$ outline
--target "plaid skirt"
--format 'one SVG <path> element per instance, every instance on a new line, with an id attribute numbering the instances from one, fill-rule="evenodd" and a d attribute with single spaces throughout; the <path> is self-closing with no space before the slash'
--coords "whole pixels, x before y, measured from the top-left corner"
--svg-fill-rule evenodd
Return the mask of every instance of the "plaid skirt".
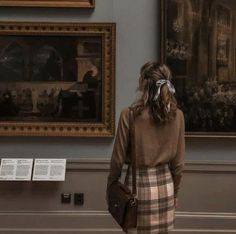
<path id="1" fill-rule="evenodd" d="M 174 213 L 175 209 L 174 204 L 174 191 L 172 177 L 169 168 L 167 164 L 163 164 L 156 167 L 141 169 L 137 169 L 136 175 L 137 187 L 138 209 L 137 225 L 137 229 L 134 233 L 134 230 L 129 230 L 128 233 L 147 234 L 153 234 L 166 233 L 172 229 L 173 229 L 174 219 Z M 131 167 L 128 171 L 125 182 L 132 189 L 132 174 Z"/>

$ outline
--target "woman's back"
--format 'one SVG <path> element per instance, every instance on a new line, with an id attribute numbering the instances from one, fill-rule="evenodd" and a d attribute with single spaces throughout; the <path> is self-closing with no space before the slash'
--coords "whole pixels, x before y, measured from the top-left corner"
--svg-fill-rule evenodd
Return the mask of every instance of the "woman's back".
<path id="1" fill-rule="evenodd" d="M 135 118 L 134 126 L 135 128 L 135 138 L 134 140 L 136 149 L 137 167 L 153 167 L 161 164 L 170 162 L 173 158 L 180 157 L 184 154 L 184 148 L 179 146 L 184 144 L 182 136 L 179 141 L 179 136 L 184 133 L 184 119 L 183 114 L 181 110 L 177 109 L 175 118 L 169 122 L 161 124 L 157 124 L 153 119 L 150 112 L 149 108 L 145 108 L 142 113 Z M 120 118 L 124 118 L 123 122 L 129 124 L 129 107 L 122 110 Z M 127 126 L 126 131 L 129 131 L 129 126 Z M 176 142 L 180 141 L 177 146 Z"/>

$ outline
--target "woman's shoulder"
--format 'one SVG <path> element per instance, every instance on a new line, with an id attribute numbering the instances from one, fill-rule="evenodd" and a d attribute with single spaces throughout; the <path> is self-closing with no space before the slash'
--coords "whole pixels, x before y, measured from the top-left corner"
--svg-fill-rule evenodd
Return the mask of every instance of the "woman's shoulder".
<path id="1" fill-rule="evenodd" d="M 177 116 L 181 118 L 185 118 L 184 117 L 183 111 L 179 108 L 177 108 L 176 113 Z"/>
<path id="2" fill-rule="evenodd" d="M 128 107 L 124 107 L 121 111 L 120 113 L 121 117 L 128 117 L 129 116 L 130 108 L 132 107 L 126 106 Z"/>
<path id="3" fill-rule="evenodd" d="M 123 107 L 125 108 L 121 109 L 120 114 L 120 120 L 125 120 L 126 118 L 126 121 L 129 117 L 129 107 Z"/>
<path id="4" fill-rule="evenodd" d="M 176 113 L 176 117 L 178 124 L 179 122 L 181 126 L 184 126 L 185 120 L 183 111 L 181 109 L 177 108 Z"/>
<path id="5" fill-rule="evenodd" d="M 122 109 L 120 113 L 119 122 L 119 123 L 123 123 L 121 124 L 128 126 L 129 124 L 129 107 L 126 107 Z"/>

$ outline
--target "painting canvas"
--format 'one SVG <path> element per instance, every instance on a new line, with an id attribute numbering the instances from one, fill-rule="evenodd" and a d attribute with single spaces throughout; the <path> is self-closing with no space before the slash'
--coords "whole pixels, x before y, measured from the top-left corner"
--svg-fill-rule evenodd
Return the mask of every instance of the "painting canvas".
<path id="1" fill-rule="evenodd" d="M 235 28 L 236 16 L 236 1 L 232 0 L 163 0 L 161 3 L 161 60 L 169 65 L 173 73 L 173 81 L 177 90 L 177 97 L 181 107 L 185 113 L 186 125 L 186 130 L 188 135 L 197 136 L 226 136 L 228 137 L 236 135 L 236 71 L 235 67 L 236 61 L 236 32 Z"/>
<path id="2" fill-rule="evenodd" d="M 113 101 L 112 93 L 114 81 L 113 65 L 113 56 L 110 51 L 113 50 L 112 36 L 113 24 L 99 25 L 98 32 L 94 32 L 95 25 L 74 25 L 68 26 L 48 25 L 48 31 L 41 32 L 42 27 L 27 25 L 28 30 L 24 31 L 24 27 L 19 26 L 20 31 L 14 31 L 14 25 L 0 29 L 0 123 L 8 123 L 8 131 L 13 125 L 15 130 L 18 124 L 22 124 L 22 131 L 27 131 L 28 128 L 23 127 L 26 123 L 31 130 L 36 123 L 39 130 L 43 125 L 47 134 L 52 135 L 94 135 L 112 135 L 112 128 L 113 105 L 109 104 Z M 105 64 L 106 58 L 110 60 Z M 56 133 L 59 128 L 60 134 Z M 37 135 L 36 129 L 33 134 Z M 109 58 L 105 55 L 109 53 Z M 105 37 L 107 33 L 109 38 Z"/>

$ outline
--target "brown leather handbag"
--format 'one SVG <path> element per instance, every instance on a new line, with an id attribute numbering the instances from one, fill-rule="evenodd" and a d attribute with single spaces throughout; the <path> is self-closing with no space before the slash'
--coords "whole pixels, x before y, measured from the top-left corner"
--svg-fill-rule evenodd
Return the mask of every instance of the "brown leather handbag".
<path id="1" fill-rule="evenodd" d="M 113 217 L 116 221 L 122 228 L 124 232 L 131 228 L 136 228 L 137 224 L 137 212 L 138 202 L 136 196 L 137 192 L 136 183 L 136 158 L 134 140 L 134 117 L 133 110 L 130 109 L 129 117 L 130 131 L 131 158 L 132 174 L 132 191 L 125 185 L 118 181 L 114 183 L 109 187 L 108 194 L 108 210 Z"/>

